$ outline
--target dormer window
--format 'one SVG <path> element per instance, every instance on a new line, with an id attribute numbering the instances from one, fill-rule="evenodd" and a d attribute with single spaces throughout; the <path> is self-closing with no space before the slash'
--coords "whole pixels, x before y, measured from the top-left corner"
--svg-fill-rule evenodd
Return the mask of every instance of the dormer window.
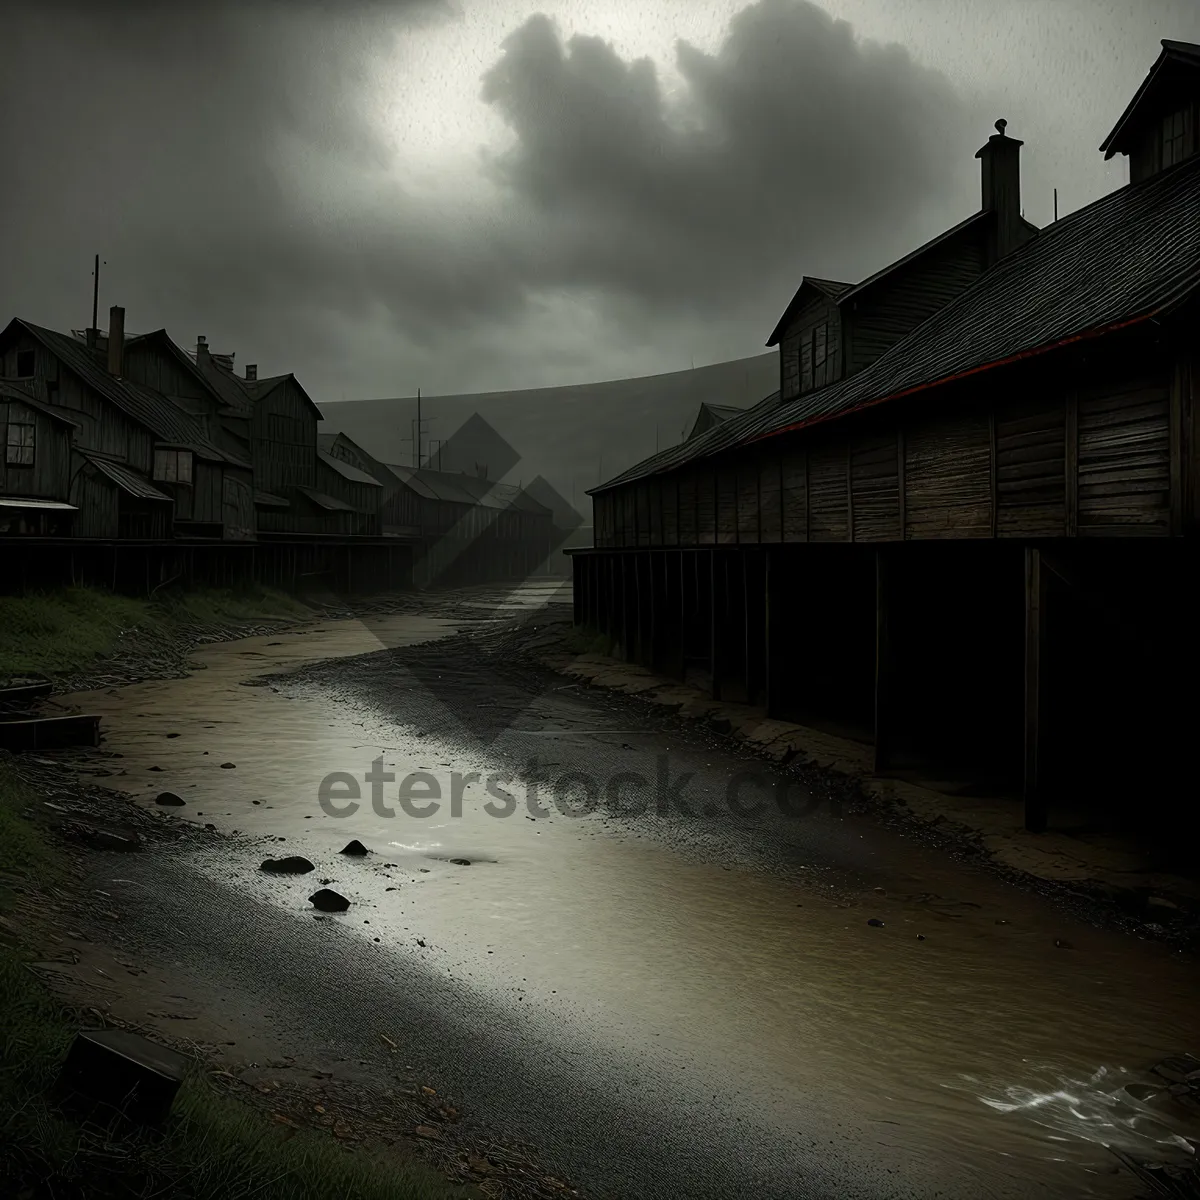
<path id="1" fill-rule="evenodd" d="M 828 327 L 826 323 L 821 323 L 812 330 L 812 359 L 814 371 L 823 366 L 826 361 L 827 353 Z"/>
<path id="2" fill-rule="evenodd" d="M 1191 137 L 1191 110 L 1185 108 L 1167 116 L 1163 119 L 1161 163 L 1164 169 L 1182 161 L 1189 154 Z"/>

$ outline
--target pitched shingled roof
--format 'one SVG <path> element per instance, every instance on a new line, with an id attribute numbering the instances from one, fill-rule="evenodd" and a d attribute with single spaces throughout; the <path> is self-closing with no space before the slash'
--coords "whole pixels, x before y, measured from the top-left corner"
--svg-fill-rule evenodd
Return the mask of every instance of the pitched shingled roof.
<path id="1" fill-rule="evenodd" d="M 376 487 L 384 486 L 376 478 L 349 463 L 335 457 L 319 446 L 316 452 L 318 460 L 349 481 Z"/>
<path id="2" fill-rule="evenodd" d="M 591 494 L 765 437 L 793 430 L 1084 339 L 1102 335 L 1161 314 L 1183 301 L 1200 286 L 1200 155 L 1146 180 L 1121 188 L 1053 224 L 987 271 L 971 286 L 864 369 L 844 379 L 781 405 L 771 398 L 700 437 L 656 455 L 595 490 Z"/>
<path id="3" fill-rule="evenodd" d="M 199 458 L 209 461 L 222 462 L 249 469 L 250 464 L 223 450 L 206 437 L 199 422 L 160 393 L 129 380 L 113 376 L 101 365 L 93 351 L 70 336 L 38 326 L 18 318 L 15 322 L 38 340 L 76 375 L 136 422 L 152 432 L 159 441 L 190 450 Z"/>
<path id="4" fill-rule="evenodd" d="M 80 451 L 81 456 L 110 480 L 128 494 L 136 498 L 158 501 L 171 502 L 171 498 L 166 495 L 124 464 L 115 462 L 97 454 Z"/>

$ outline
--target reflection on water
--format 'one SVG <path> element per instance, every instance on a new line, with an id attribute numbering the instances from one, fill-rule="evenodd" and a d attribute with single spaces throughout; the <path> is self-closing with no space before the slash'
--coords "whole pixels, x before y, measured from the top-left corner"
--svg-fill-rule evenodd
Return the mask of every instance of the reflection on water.
<path id="1" fill-rule="evenodd" d="M 188 800 L 180 817 L 280 838 L 315 862 L 359 908 L 371 906 L 369 934 L 406 951 L 420 935 L 422 963 L 529 1010 L 535 1004 L 564 1029 L 577 1024 L 625 1053 L 674 1062 L 699 1086 L 753 1096 L 762 1125 L 792 1133 L 821 1114 L 880 1157 L 922 1156 L 971 1181 L 963 1196 L 1130 1196 L 1107 1148 L 1158 1159 L 1193 1155 L 1184 1122 L 1135 1087 L 1136 1070 L 1197 1044 L 1197 969 L 1164 949 L 1075 925 L 1033 898 L 874 827 L 845 827 L 870 864 L 871 884 L 848 896 L 833 872 L 815 864 L 794 878 L 742 869 L 735 844 L 722 862 L 677 853 L 645 825 L 619 829 L 596 819 L 490 817 L 480 788 L 468 790 L 460 817 L 380 818 L 372 811 L 368 788 L 354 816 L 331 819 L 316 804 L 319 781 L 333 770 L 363 775 L 378 755 L 393 772 L 494 769 L 427 735 L 418 718 L 400 727 L 313 694 L 290 699 L 268 688 L 240 686 L 257 674 L 303 661 L 379 649 L 380 638 L 355 621 L 303 636 L 275 635 L 202 651 L 207 670 L 187 680 L 148 683 L 89 698 L 127 775 L 113 782 L 146 798 L 168 787 Z M 304 885 L 256 872 L 259 852 L 234 846 L 245 860 L 241 884 L 309 919 Z M 621 729 L 620 763 L 652 774 L 660 744 Z M 438 635 L 444 624 L 403 616 L 385 631 L 390 646 Z M 569 766 L 615 752 L 584 736 L 557 743 L 552 755 Z M 560 716 L 583 731 L 604 724 L 585 699 L 562 692 Z M 367 859 L 345 860 L 337 852 L 353 837 L 372 849 Z M 714 750 L 694 766 L 722 766 Z M 227 880 L 229 862 L 204 867 Z"/>
<path id="2" fill-rule="evenodd" d="M 1028 1071 L 1022 1084 L 997 1087 L 968 1076 L 963 1081 L 971 1090 L 977 1089 L 984 1104 L 1000 1113 L 1016 1114 L 1051 1132 L 1052 1141 L 1075 1139 L 1122 1151 L 1142 1161 L 1167 1165 L 1190 1165 L 1196 1161 L 1195 1143 L 1179 1130 L 1183 1127 L 1182 1114 L 1172 1112 L 1162 1102 L 1166 1095 L 1166 1085 L 1122 1068 L 1101 1067 L 1086 1078 L 1066 1076 L 1051 1066 L 1045 1065 Z"/>

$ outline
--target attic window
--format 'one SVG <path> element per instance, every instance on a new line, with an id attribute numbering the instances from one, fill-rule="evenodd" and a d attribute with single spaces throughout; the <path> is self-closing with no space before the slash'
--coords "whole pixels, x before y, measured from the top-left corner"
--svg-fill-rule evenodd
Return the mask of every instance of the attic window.
<path id="1" fill-rule="evenodd" d="M 17 351 L 16 360 L 16 376 L 22 378 L 29 378 L 35 376 L 35 352 L 31 350 Z"/>
<path id="2" fill-rule="evenodd" d="M 1188 142 L 1190 138 L 1191 110 L 1186 108 L 1167 116 L 1163 122 L 1162 147 L 1162 165 L 1164 169 L 1182 161 L 1188 154 Z"/>
<path id="3" fill-rule="evenodd" d="M 33 466 L 35 461 L 35 421 L 33 415 L 21 406 L 8 405 L 5 463 L 12 466 Z"/>
<path id="4" fill-rule="evenodd" d="M 154 481 L 192 484 L 192 455 L 189 450 L 155 449 Z"/>

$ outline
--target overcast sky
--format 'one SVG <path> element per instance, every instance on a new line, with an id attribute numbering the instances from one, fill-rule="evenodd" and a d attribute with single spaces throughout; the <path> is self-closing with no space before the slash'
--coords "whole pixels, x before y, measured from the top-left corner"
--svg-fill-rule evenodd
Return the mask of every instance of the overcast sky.
<path id="1" fill-rule="evenodd" d="M 978 149 L 1000 116 L 1023 142 L 1026 215 L 1038 225 L 1050 220 L 1054 186 L 1065 213 L 1126 182 L 1125 160 L 1104 164 L 1097 148 L 1155 58 L 1161 37 L 1200 40 L 1197 0 L 765 0 L 476 0 L 458 5 L 431 0 L 211 0 L 206 4 L 29 2 L 9 2 L 0 90 L 0 313 L 66 329 L 90 321 L 92 254 L 102 253 L 101 312 L 122 303 L 131 331 L 165 326 L 186 346 L 198 335 L 266 374 L 294 370 L 319 401 L 543 386 L 660 372 L 758 353 L 803 273 L 855 281 L 979 208 Z"/>

